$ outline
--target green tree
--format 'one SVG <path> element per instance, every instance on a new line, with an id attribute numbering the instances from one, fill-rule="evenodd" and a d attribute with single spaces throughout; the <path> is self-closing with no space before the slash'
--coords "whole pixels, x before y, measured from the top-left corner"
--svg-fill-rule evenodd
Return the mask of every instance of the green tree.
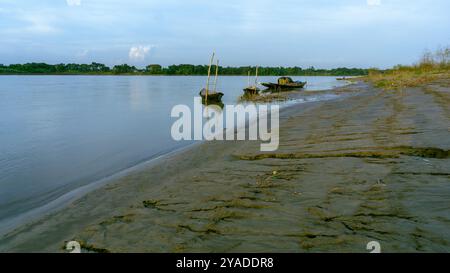
<path id="1" fill-rule="evenodd" d="M 117 65 L 113 67 L 113 73 L 116 74 L 124 74 L 133 73 L 137 70 L 136 67 L 127 65 L 128 64 L 123 64 L 121 65 Z"/>
<path id="2" fill-rule="evenodd" d="M 146 67 L 146 72 L 147 72 L 151 74 L 162 74 L 162 66 L 158 64 L 151 64 Z"/>

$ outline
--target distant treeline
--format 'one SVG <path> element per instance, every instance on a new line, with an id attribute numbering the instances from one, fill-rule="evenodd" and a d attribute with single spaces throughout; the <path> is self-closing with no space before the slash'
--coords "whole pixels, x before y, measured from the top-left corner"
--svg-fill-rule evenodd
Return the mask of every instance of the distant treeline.
<path id="1" fill-rule="evenodd" d="M 0 74 L 69 74 L 116 75 L 124 74 L 127 75 L 207 75 L 208 69 L 208 65 L 193 65 L 189 64 L 171 65 L 166 67 L 156 64 L 149 65 L 143 69 L 139 69 L 134 66 L 126 65 L 128 64 L 117 65 L 111 68 L 103 64 L 93 62 L 90 64 L 60 64 L 52 65 L 44 63 L 11 64 L 7 66 L 0 64 Z M 300 76 L 351 76 L 368 75 L 368 69 L 351 68 L 317 69 L 313 67 L 305 69 L 298 67 L 259 67 L 259 75 L 264 76 L 281 76 L 285 75 Z M 241 67 L 219 67 L 219 75 L 247 75 L 249 70 L 253 75 L 255 72 L 255 67 L 247 66 Z"/>

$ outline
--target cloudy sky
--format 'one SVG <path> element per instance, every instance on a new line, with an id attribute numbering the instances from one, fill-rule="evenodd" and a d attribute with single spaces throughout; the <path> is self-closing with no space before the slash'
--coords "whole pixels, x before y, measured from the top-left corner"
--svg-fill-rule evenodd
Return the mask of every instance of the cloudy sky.
<path id="1" fill-rule="evenodd" d="M 141 67 L 150 63 L 158 63 L 164 65 L 183 63 L 205 64 L 214 49 L 223 65 L 231 65 L 310 66 L 325 68 L 345 66 L 368 67 L 387 67 L 400 63 L 408 64 L 413 62 L 426 50 L 450 44 L 450 0 L 307 0 L 229 0 L 225 1 L 205 0 L 44 0 L 37 1 L 20 0 L 0 0 L 0 64 L 32 62 L 63 63 L 71 62 L 86 63 L 94 61 L 110 65 L 128 63 Z"/>

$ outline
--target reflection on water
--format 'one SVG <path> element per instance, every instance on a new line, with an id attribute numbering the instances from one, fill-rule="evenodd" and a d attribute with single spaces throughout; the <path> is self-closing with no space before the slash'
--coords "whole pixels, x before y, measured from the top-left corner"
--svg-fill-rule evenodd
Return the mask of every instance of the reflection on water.
<path id="1" fill-rule="evenodd" d="M 129 95 L 130 107 L 134 110 L 143 110 L 147 109 L 151 107 L 151 101 L 150 94 L 145 90 L 148 90 L 148 85 L 146 81 L 135 81 L 131 82 Z"/>
<path id="2" fill-rule="evenodd" d="M 1 76 L 0 84 L 0 220 L 17 215 L 44 204 L 69 191 L 185 145 L 190 142 L 174 142 L 170 135 L 170 127 L 174 120 L 170 116 L 171 108 L 177 104 L 186 104 L 192 106 L 194 97 L 205 84 L 205 77 L 191 77 L 61 76 Z M 224 92 L 223 104 L 234 104 L 242 93 L 242 89 L 247 83 L 247 77 L 222 77 L 217 88 Z M 337 81 L 332 77 L 292 77 L 296 80 L 308 80 L 307 90 L 322 90 L 345 84 Z M 260 81 L 275 81 L 277 77 L 261 77 Z M 327 99 L 319 95 L 316 100 Z"/>

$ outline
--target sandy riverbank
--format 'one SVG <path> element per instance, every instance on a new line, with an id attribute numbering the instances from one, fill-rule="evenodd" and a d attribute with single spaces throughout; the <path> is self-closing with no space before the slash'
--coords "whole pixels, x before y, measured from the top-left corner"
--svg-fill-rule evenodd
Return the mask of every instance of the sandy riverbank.
<path id="1" fill-rule="evenodd" d="M 357 94 L 343 99 L 314 103 L 309 105 L 301 104 L 285 109 L 281 114 L 280 149 L 275 153 L 259 153 L 259 142 L 211 142 L 163 159 L 159 164 L 129 175 L 88 194 L 59 211 L 18 229 L 0 239 L 0 252 L 27 251 L 62 252 L 65 241 L 78 240 L 90 251 L 135 252 L 299 252 L 307 251 L 344 252 L 366 252 L 366 244 L 373 240 L 380 241 L 383 251 L 434 251 L 445 252 L 450 249 L 450 80 L 446 79 L 416 88 L 394 91 L 381 91 L 360 83 L 334 91 Z"/>

